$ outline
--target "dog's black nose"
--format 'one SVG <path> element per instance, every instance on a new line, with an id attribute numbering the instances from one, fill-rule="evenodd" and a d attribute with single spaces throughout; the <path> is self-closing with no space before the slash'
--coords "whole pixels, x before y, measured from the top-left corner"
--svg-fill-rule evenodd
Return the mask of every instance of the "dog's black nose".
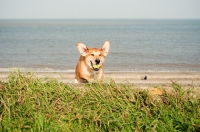
<path id="1" fill-rule="evenodd" d="M 95 60 L 96 64 L 99 64 L 101 62 L 99 61 L 101 60 L 97 59 Z"/>

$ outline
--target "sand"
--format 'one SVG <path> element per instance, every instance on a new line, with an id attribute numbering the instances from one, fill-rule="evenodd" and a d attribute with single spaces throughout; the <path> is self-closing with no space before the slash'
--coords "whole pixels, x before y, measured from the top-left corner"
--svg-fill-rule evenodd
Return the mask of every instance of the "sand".
<path id="1" fill-rule="evenodd" d="M 188 86 L 192 86 L 199 87 L 200 89 L 200 72 L 105 72 L 104 75 L 104 80 L 105 82 L 109 82 L 112 80 L 113 80 L 117 83 L 130 83 L 134 85 L 139 86 L 145 87 L 151 85 L 155 86 L 159 85 L 162 86 L 166 86 L 171 85 L 172 80 L 173 81 L 178 83 L 182 85 Z M 33 72 L 32 74 L 37 77 L 40 78 L 54 78 L 58 80 L 60 82 L 73 84 L 74 83 L 74 79 L 75 73 L 73 72 Z M 9 74 L 9 72 L 0 72 L 0 81 L 6 81 Z M 146 75 L 146 80 L 144 79 L 145 77 Z"/>

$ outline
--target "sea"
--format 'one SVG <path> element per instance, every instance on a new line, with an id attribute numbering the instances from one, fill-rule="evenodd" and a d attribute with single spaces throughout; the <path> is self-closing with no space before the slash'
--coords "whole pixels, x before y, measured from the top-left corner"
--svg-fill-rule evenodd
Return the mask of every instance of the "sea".
<path id="1" fill-rule="evenodd" d="M 105 63 L 105 71 L 126 72 L 196 72 L 200 72 L 200 20 L 188 19 L 27 19 L 8 19 L 10 20 L 0 19 L 0 71 L 8 71 L 11 69 L 16 68 L 25 71 L 33 71 L 50 72 L 54 71 L 69 72 L 74 72 L 78 60 L 80 55 L 76 47 L 76 43 L 81 42 L 90 48 L 95 47 L 101 48 L 102 44 L 107 40 L 109 40 L 111 45 L 109 53 L 106 58 Z"/>

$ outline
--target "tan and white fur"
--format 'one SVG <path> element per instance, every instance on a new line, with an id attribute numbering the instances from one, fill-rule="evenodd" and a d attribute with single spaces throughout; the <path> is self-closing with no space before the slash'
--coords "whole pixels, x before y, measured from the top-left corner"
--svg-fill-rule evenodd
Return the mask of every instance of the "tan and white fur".
<path id="1" fill-rule="evenodd" d="M 93 82 L 102 80 L 103 75 L 104 71 L 104 62 L 105 58 L 109 51 L 110 47 L 110 43 L 111 42 L 107 41 L 102 45 L 101 49 L 95 48 L 89 48 L 85 45 L 81 43 L 77 43 L 76 45 L 78 50 L 79 51 L 81 56 L 80 57 L 78 63 L 76 67 L 75 74 L 75 83 L 80 83 Z M 93 65 L 99 65 L 99 67 L 98 68 L 94 68 Z"/>

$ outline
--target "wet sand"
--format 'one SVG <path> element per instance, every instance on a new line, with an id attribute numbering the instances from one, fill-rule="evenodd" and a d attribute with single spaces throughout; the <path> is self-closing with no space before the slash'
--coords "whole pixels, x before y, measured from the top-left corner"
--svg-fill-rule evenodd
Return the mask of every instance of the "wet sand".
<path id="1" fill-rule="evenodd" d="M 104 75 L 104 81 L 107 82 L 114 81 L 117 83 L 130 83 L 136 85 L 146 87 L 144 86 L 153 85 L 161 85 L 166 86 L 171 84 L 173 82 L 171 81 L 179 83 L 182 85 L 190 86 L 194 85 L 196 87 L 200 87 L 200 72 L 105 72 Z M 74 82 L 75 73 L 73 72 L 32 72 L 33 75 L 39 78 L 52 78 L 56 79 L 60 82 L 73 84 Z M 0 81 L 6 81 L 9 74 L 9 72 L 0 72 Z M 24 74 L 27 72 L 21 72 Z"/>

